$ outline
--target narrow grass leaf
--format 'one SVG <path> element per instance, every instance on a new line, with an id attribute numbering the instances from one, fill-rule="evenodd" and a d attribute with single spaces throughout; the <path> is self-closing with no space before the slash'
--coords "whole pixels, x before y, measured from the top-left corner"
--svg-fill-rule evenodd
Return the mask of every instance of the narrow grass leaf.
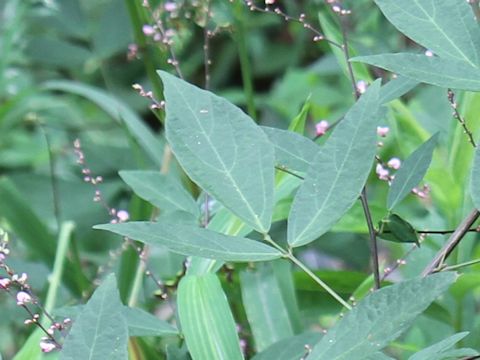
<path id="1" fill-rule="evenodd" d="M 410 356 L 408 360 L 442 360 L 447 358 L 452 359 L 451 354 L 444 354 L 449 350 L 457 343 L 464 338 L 470 333 L 466 332 L 460 332 L 442 340 Z M 462 349 L 468 351 L 472 351 L 474 353 L 458 355 L 461 356 L 470 356 L 476 355 L 476 351 L 471 350 L 467 349 Z M 460 348 L 455 350 L 461 350 Z"/>
<path id="2" fill-rule="evenodd" d="M 145 311 L 141 309 L 124 306 L 123 309 L 123 315 L 125 318 L 127 323 L 129 336 L 137 337 L 144 336 L 170 336 L 178 334 L 178 330 L 170 324 Z"/>
<path id="3" fill-rule="evenodd" d="M 134 111 L 118 100 L 100 89 L 74 81 L 60 80 L 45 82 L 43 86 L 46 90 L 62 91 L 78 95 L 86 98 L 96 104 L 112 117 L 115 121 L 122 121 L 135 139 L 152 161 L 158 165 L 162 163 L 163 145 L 154 135 L 139 116 Z"/>
<path id="4" fill-rule="evenodd" d="M 179 284 L 177 298 L 178 312 L 181 328 L 191 356 L 193 360 L 239 360 L 243 358 L 235 322 L 219 280 L 213 273 L 201 276 L 188 275 L 182 278 Z"/>
<path id="5" fill-rule="evenodd" d="M 306 174 L 305 180 L 296 193 L 288 219 L 288 243 L 294 247 L 304 245 L 314 240 L 329 230 L 357 200 L 369 174 L 376 151 L 376 127 L 378 123 L 380 80 L 377 80 L 350 110 L 335 128 L 332 134 L 317 154 Z"/>
<path id="6" fill-rule="evenodd" d="M 163 211 L 173 211 L 178 210 L 187 212 L 199 216 L 199 209 L 195 201 L 187 190 L 182 187 L 179 182 L 174 180 L 168 176 L 156 171 L 120 171 L 119 174 L 121 177 L 132 189 L 139 197 L 149 202 Z"/>
<path id="7" fill-rule="evenodd" d="M 267 233 L 270 227 L 273 209 L 274 167 L 274 153 L 273 146 L 255 122 L 238 108 L 226 100 L 211 93 L 200 89 L 161 70 L 159 74 L 164 82 L 166 105 L 166 130 L 167 138 L 177 158 L 189 177 L 244 221 L 260 232 Z"/>
<path id="8" fill-rule="evenodd" d="M 442 87 L 474 91 L 480 91 L 480 69 L 462 61 L 447 58 L 433 57 L 429 57 L 422 54 L 400 53 L 395 54 L 384 54 L 368 56 L 361 56 L 350 59 L 354 62 L 361 62 L 376 66 L 410 78 L 414 80 Z"/>
<path id="9" fill-rule="evenodd" d="M 60 360 L 98 360 L 113 359 L 117 360 L 128 359 L 128 353 L 127 349 L 128 335 L 127 323 L 123 314 L 123 306 L 120 300 L 116 282 L 114 275 L 109 275 L 102 284 L 94 293 L 75 320 L 63 346 L 60 356 Z"/>
<path id="10" fill-rule="evenodd" d="M 436 133 L 409 156 L 403 163 L 395 175 L 388 193 L 387 202 L 387 208 L 390 211 L 407 196 L 414 187 L 424 178 L 432 159 L 433 152 L 437 143 L 438 133 Z"/>
<path id="11" fill-rule="evenodd" d="M 253 270 L 245 270 L 240 273 L 240 280 L 242 299 L 255 343 L 255 347 L 257 351 L 261 351 L 276 342 L 283 339 L 294 335 L 293 326 L 290 319 L 289 314 L 271 263 L 258 266 Z"/>
<path id="12" fill-rule="evenodd" d="M 480 32 L 472 10 L 466 1 L 450 0 L 437 1 L 433 0 L 375 0 L 375 2 L 387 18 L 397 29 L 410 38 L 441 57 L 450 58 L 465 62 L 472 66 L 480 65 Z"/>
<path id="13" fill-rule="evenodd" d="M 280 252 L 274 248 L 257 241 L 241 237 L 225 235 L 206 229 L 180 223 L 148 222 L 129 222 L 130 223 L 96 225 L 94 228 L 110 231 L 150 245 L 159 245 L 167 247 L 171 251 L 185 255 L 202 257 L 227 261 L 236 261 L 240 262 L 273 260 L 282 256 Z"/>
<path id="14" fill-rule="evenodd" d="M 320 149 L 318 145 L 306 137 L 295 132 L 268 127 L 262 127 L 262 129 L 274 146 L 275 150 L 275 162 L 277 166 L 284 167 L 289 170 L 292 170 L 300 172 L 306 172 L 310 166 L 315 156 Z"/>
<path id="15" fill-rule="evenodd" d="M 298 115 L 293 119 L 289 125 L 288 130 L 297 133 L 301 135 L 303 135 L 305 131 L 306 122 L 311 106 L 311 96 L 309 96 L 302 107 Z"/>
<path id="16" fill-rule="evenodd" d="M 380 289 L 366 297 L 332 328 L 328 332 L 313 349 L 308 360 L 346 360 L 350 359 L 363 360 L 379 351 L 403 333 L 423 311 L 455 281 L 457 277 L 456 273 L 446 272 L 432 275 L 425 278 L 417 278 Z"/>

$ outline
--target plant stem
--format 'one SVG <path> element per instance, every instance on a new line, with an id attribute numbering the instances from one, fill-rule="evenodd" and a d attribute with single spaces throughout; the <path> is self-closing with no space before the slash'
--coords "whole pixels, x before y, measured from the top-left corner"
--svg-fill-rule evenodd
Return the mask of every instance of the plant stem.
<path id="1" fill-rule="evenodd" d="M 291 253 L 291 252 L 284 249 L 275 242 L 268 234 L 264 234 L 264 240 L 270 244 L 282 253 L 282 255 L 290 260 L 298 266 L 318 284 L 327 292 L 338 301 L 341 305 L 349 310 L 351 310 L 352 307 L 344 300 L 330 287 L 324 282 L 316 275 L 304 264 Z"/>
<path id="2" fill-rule="evenodd" d="M 247 44 L 245 34 L 245 28 L 243 20 L 243 6 L 238 6 L 234 9 L 235 13 L 235 24 L 236 30 L 234 34 L 234 38 L 237 45 L 241 70 L 244 91 L 246 99 L 248 113 L 255 121 L 256 119 L 255 94 L 253 88 L 251 65 L 247 48 Z"/>
<path id="3" fill-rule="evenodd" d="M 477 209 L 474 209 L 463 221 L 452 234 L 448 240 L 443 247 L 439 250 L 434 258 L 426 267 L 422 273 L 423 278 L 424 277 L 436 271 L 442 265 L 445 260 L 457 246 L 463 238 L 475 221 L 479 218 L 480 214 Z"/>
<path id="4" fill-rule="evenodd" d="M 455 270 L 460 268 L 469 266 L 474 265 L 480 263 L 480 259 L 477 259 L 455 265 L 449 266 L 444 267 L 441 271 L 450 271 Z"/>
<path id="5" fill-rule="evenodd" d="M 58 289 L 60 285 L 64 267 L 66 257 L 70 239 L 75 226 L 72 221 L 66 221 L 61 224 L 54 263 L 53 267 L 53 271 L 50 280 L 50 284 L 48 290 L 44 308 L 46 313 L 50 313 L 55 306 L 55 300 L 57 296 Z"/>
<path id="6" fill-rule="evenodd" d="M 376 231 L 373 225 L 372 217 L 369 209 L 367 197 L 366 192 L 366 188 L 364 187 L 360 196 L 361 201 L 367 224 L 369 232 L 371 252 L 372 257 L 374 281 L 374 287 L 377 291 L 381 286 L 381 282 L 379 272 L 378 249 L 376 235 Z"/>

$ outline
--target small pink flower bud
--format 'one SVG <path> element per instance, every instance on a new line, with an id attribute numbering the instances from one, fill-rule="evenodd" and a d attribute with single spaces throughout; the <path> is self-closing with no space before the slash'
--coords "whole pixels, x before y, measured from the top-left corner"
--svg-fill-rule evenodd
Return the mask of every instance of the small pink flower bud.
<path id="1" fill-rule="evenodd" d="M 363 94 L 366 92 L 368 85 L 366 81 L 362 80 L 358 81 L 357 80 L 356 86 L 358 93 Z"/>
<path id="2" fill-rule="evenodd" d="M 128 220 L 129 218 L 129 213 L 127 211 L 123 210 L 119 210 L 116 215 L 118 219 L 120 222 L 124 222 Z"/>
<path id="3" fill-rule="evenodd" d="M 149 36 L 153 36 L 151 35 L 155 34 L 155 30 L 153 26 L 149 25 L 143 25 L 142 30 L 144 34 L 144 35 Z"/>
<path id="4" fill-rule="evenodd" d="M 19 291 L 16 296 L 17 304 L 18 305 L 24 305 L 31 302 L 32 300 L 31 295 L 24 291 Z"/>
<path id="5" fill-rule="evenodd" d="M 9 285 L 11 284 L 11 280 L 8 278 L 0 278 L 0 288 L 4 289 L 8 289 Z"/>
<path id="6" fill-rule="evenodd" d="M 317 136 L 321 136 L 325 134 L 329 127 L 329 122 L 325 120 L 322 120 L 315 125 L 316 130 L 316 134 Z"/>
<path id="7" fill-rule="evenodd" d="M 42 352 L 47 353 L 48 353 L 56 349 L 56 345 L 50 341 L 48 340 L 41 340 L 39 344 Z"/>
<path id="8" fill-rule="evenodd" d="M 177 4 L 176 6 L 175 2 L 169 1 L 165 3 L 164 8 L 167 12 L 172 12 L 176 10 L 177 8 Z"/>
<path id="9" fill-rule="evenodd" d="M 381 164 L 377 164 L 376 169 L 376 173 L 379 179 L 382 180 L 389 180 L 389 171 L 382 166 Z"/>
<path id="10" fill-rule="evenodd" d="M 425 52 L 425 56 L 429 57 L 433 57 L 434 55 L 434 53 L 430 50 L 426 50 Z"/>
<path id="11" fill-rule="evenodd" d="M 397 170 L 400 168 L 401 164 L 401 160 L 395 157 L 389 160 L 387 164 L 390 168 Z"/>
<path id="12" fill-rule="evenodd" d="M 385 127 L 378 126 L 377 129 L 377 135 L 381 137 L 386 137 L 389 131 L 389 127 L 385 126 Z"/>

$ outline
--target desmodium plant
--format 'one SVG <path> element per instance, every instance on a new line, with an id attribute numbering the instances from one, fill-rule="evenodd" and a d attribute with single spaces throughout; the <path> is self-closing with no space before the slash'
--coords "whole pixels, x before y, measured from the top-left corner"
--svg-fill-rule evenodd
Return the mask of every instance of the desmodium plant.
<path id="1" fill-rule="evenodd" d="M 455 0 L 375 0 L 375 5 L 361 1 L 316 1 L 309 4 L 276 0 L 128 1 L 123 3 L 113 0 L 106 5 L 84 4 L 84 18 L 78 1 L 38 6 L 9 3 L 6 10 L 19 9 L 14 20 L 26 13 L 52 19 L 69 35 L 53 32 L 56 43 L 84 55 L 86 76 L 56 60 L 20 93 L 1 92 L 0 129 L 14 134 L 12 144 L 0 145 L 0 169 L 6 173 L 0 180 L 0 285 L 1 305 L 22 313 L 35 329 L 10 347 L 0 342 L 0 350 L 17 360 L 45 359 L 291 360 L 406 359 L 413 360 L 480 359 L 480 324 L 478 320 L 479 254 L 477 221 L 480 215 L 480 155 L 477 148 L 480 75 L 479 1 Z M 128 47 L 127 60 L 142 65 L 132 70 L 134 97 L 123 97 L 114 69 L 117 51 Z M 38 134 L 46 150 L 43 162 L 30 154 L 15 159 L 8 151 Z M 132 26 L 133 39 L 105 38 L 104 25 L 117 23 Z M 13 107 L 25 98 L 37 107 L 24 130 Z M 69 110 L 76 121 L 71 127 L 48 120 L 58 115 L 40 101 Z M 2 84 L 21 62 L 6 57 L 0 68 Z M 400 38 L 411 50 L 395 54 L 363 55 L 394 47 Z M 275 79 L 267 97 L 254 89 L 269 75 Z M 289 45 L 272 46 L 272 23 Z M 30 262 L 50 277 L 46 282 L 27 272 Z M 0 46 L 16 42 L 7 22 Z M 149 127 L 137 113 L 148 106 L 151 112 Z M 222 79 L 230 76 L 242 86 L 230 90 Z M 73 23 L 93 24 L 91 35 Z M 301 65 L 320 55 L 321 60 L 308 68 Z M 20 173 L 24 167 L 38 170 L 33 176 Z M 23 56 L 34 64 L 39 59 L 27 51 Z M 64 150 L 73 149 L 77 166 L 69 155 Z M 51 216 L 41 215 L 48 202 Z M 230 74 L 230 67 L 238 70 L 238 79 Z M 90 82 L 98 75 L 104 85 Z M 117 5 L 119 16 L 111 15 Z"/>

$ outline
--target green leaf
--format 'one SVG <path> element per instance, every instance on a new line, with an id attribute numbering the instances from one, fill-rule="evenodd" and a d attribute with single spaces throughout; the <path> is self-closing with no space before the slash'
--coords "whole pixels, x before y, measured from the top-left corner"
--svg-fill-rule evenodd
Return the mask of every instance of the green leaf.
<path id="1" fill-rule="evenodd" d="M 251 360 L 297 360 L 306 354 L 305 346 L 308 345 L 311 347 L 320 340 L 322 334 L 316 333 L 305 333 L 282 340 L 277 342 L 261 352 L 255 355 Z"/>
<path id="2" fill-rule="evenodd" d="M 235 214 L 258 231 L 266 234 L 270 227 L 273 208 L 274 168 L 274 149 L 266 136 L 250 117 L 226 100 L 196 87 L 165 72 L 158 72 L 164 82 L 166 105 L 166 130 L 167 138 L 178 160 L 190 178 Z"/>
<path id="3" fill-rule="evenodd" d="M 180 324 L 189 350 L 193 360 L 234 360 L 243 359 L 235 322 L 219 280 L 213 273 L 201 276 L 188 275 L 182 278 L 178 288 L 177 301 Z"/>
<path id="4" fill-rule="evenodd" d="M 361 62 L 376 66 L 418 81 L 442 87 L 475 91 L 480 91 L 480 70 L 464 62 L 453 59 L 435 57 L 429 57 L 422 54 L 399 53 L 397 54 L 385 54 L 355 57 L 349 60 L 356 62 Z"/>
<path id="5" fill-rule="evenodd" d="M 411 224 L 406 221 L 396 214 L 390 214 L 387 218 L 382 220 L 379 224 L 379 228 L 380 230 L 378 234 L 382 239 L 395 242 L 406 243 L 415 243 L 420 247 L 418 236 L 415 230 Z"/>
<path id="6" fill-rule="evenodd" d="M 311 96 L 309 96 L 302 107 L 302 108 L 299 114 L 293 119 L 289 125 L 288 130 L 297 133 L 301 135 L 303 135 L 305 131 L 306 122 L 311 105 Z"/>
<path id="7" fill-rule="evenodd" d="M 124 306 L 122 311 L 127 323 L 129 336 L 133 337 L 150 336 L 161 336 L 176 335 L 178 334 L 178 330 L 168 323 L 145 311 L 141 309 Z"/>
<path id="8" fill-rule="evenodd" d="M 466 332 L 460 332 L 442 340 L 441 341 L 422 350 L 411 356 L 408 360 L 439 360 L 445 359 L 447 358 L 441 355 L 445 355 L 446 350 L 450 350 L 454 345 L 465 337 L 470 333 Z M 476 352 L 474 350 L 474 354 L 467 354 L 464 356 L 471 355 L 475 355 Z"/>
<path id="9" fill-rule="evenodd" d="M 288 243 L 295 247 L 309 243 L 328 231 L 357 200 L 369 174 L 376 151 L 376 128 L 378 121 L 380 80 L 377 80 L 350 110 L 336 127 L 331 135 L 316 156 L 307 172 L 305 179 L 295 196 L 288 220 Z"/>
<path id="10" fill-rule="evenodd" d="M 408 92 L 418 85 L 418 81 L 413 80 L 409 78 L 402 76 L 398 76 L 391 80 L 382 87 L 380 93 L 380 103 L 385 104 L 400 97 Z"/>
<path id="11" fill-rule="evenodd" d="M 403 333 L 424 310 L 456 280 L 457 274 L 445 272 L 432 275 L 425 278 L 417 278 L 399 283 L 379 290 L 366 297 L 332 328 L 328 332 L 314 348 L 308 360 L 344 360 L 351 359 L 362 360 L 379 351 Z"/>
<path id="12" fill-rule="evenodd" d="M 160 142 L 137 114 L 128 107 L 110 95 L 97 88 L 83 84 L 78 82 L 58 80 L 44 83 L 43 87 L 48 90 L 58 91 L 62 91 L 78 95 L 86 98 L 96 104 L 107 113 L 115 120 L 124 122 L 125 126 L 143 149 L 157 165 L 161 165 L 163 150 L 163 146 Z"/>
<path id="13" fill-rule="evenodd" d="M 388 20 L 404 34 L 441 57 L 456 59 L 474 66 L 480 64 L 480 32 L 471 8 L 466 2 L 455 0 L 444 0 L 440 1 L 430 0 L 374 0 Z"/>
<path id="14" fill-rule="evenodd" d="M 275 342 L 294 335 L 293 326 L 290 319 L 286 305 L 281 293 L 279 285 L 272 267 L 271 263 L 266 264 L 261 264 L 254 270 L 245 270 L 240 273 L 240 280 L 242 296 L 242 300 L 250 327 L 253 333 L 256 351 L 261 351 Z"/>
<path id="15" fill-rule="evenodd" d="M 472 199 L 475 207 L 480 210 L 480 147 L 476 146 L 475 151 L 473 163 L 471 176 L 470 191 L 472 195 Z"/>
<path id="16" fill-rule="evenodd" d="M 274 248 L 257 241 L 241 237 L 225 235 L 206 229 L 178 223 L 150 222 L 131 222 L 127 223 L 97 225 L 93 228 L 110 231 L 150 245 L 159 245 L 167 247 L 171 251 L 185 255 L 202 257 L 227 261 L 236 261 L 240 262 L 249 261 L 264 261 L 279 258 L 283 255 Z"/>
<path id="17" fill-rule="evenodd" d="M 304 136 L 290 131 L 267 127 L 262 127 L 262 129 L 266 134 L 274 146 L 275 150 L 275 162 L 277 166 L 285 166 L 288 170 L 292 170 L 300 172 L 305 172 L 307 171 L 320 148 L 316 143 Z"/>
<path id="18" fill-rule="evenodd" d="M 127 183 L 138 196 L 154 205 L 163 211 L 170 211 L 181 210 L 199 216 L 199 209 L 197 204 L 188 191 L 183 188 L 180 183 L 172 178 L 157 171 L 120 171 L 119 174 L 123 180 Z"/>
<path id="19" fill-rule="evenodd" d="M 438 137 L 438 132 L 416 150 L 405 160 L 400 168 L 395 175 L 388 193 L 387 202 L 387 208 L 390 211 L 409 194 L 412 189 L 424 178 L 432 159 L 432 155 L 436 145 Z"/>
<path id="20" fill-rule="evenodd" d="M 60 356 L 60 360 L 83 360 L 128 359 L 127 345 L 128 337 L 128 332 L 127 323 L 123 315 L 123 306 L 120 300 L 116 282 L 114 275 L 110 275 L 104 280 L 102 284 L 94 293 L 77 317 L 66 339 Z"/>

